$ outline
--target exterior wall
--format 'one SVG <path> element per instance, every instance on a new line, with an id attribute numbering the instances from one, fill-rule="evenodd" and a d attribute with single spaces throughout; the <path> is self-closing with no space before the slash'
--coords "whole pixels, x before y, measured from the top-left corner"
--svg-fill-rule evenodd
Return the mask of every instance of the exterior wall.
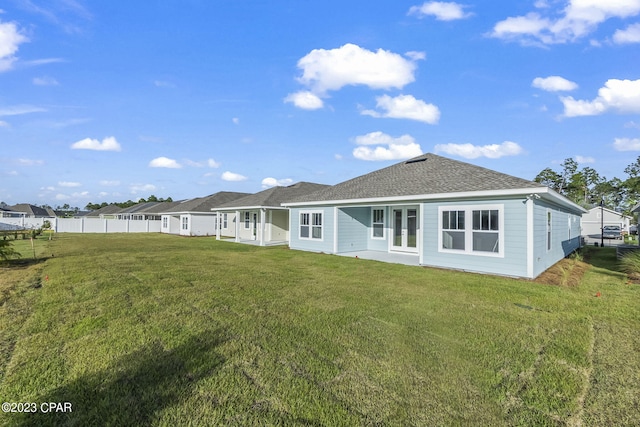
<path id="1" fill-rule="evenodd" d="M 236 216 L 235 212 L 219 212 L 221 220 L 221 228 L 220 233 L 222 237 L 235 237 L 235 232 Z M 226 227 L 225 227 L 223 218 L 226 213 L 227 216 Z"/>
<path id="2" fill-rule="evenodd" d="M 592 235 L 596 235 L 600 236 L 601 232 L 601 225 L 607 226 L 608 225 L 613 225 L 621 227 L 621 230 L 629 232 L 630 217 L 612 211 L 607 209 L 603 209 L 604 217 L 602 220 L 601 215 L 601 209 L 598 207 L 592 209 L 586 214 L 583 215 L 581 220 L 582 230 L 582 235 L 587 236 Z"/>
<path id="3" fill-rule="evenodd" d="M 216 233 L 216 221 L 217 217 L 216 214 L 190 214 L 189 235 L 192 236 L 214 236 Z"/>
<path id="4" fill-rule="evenodd" d="M 239 236 L 240 240 L 256 240 L 260 237 L 257 234 L 258 230 L 254 228 L 253 214 L 256 214 L 256 225 L 259 230 L 260 224 L 260 214 L 259 210 L 244 210 L 240 211 L 239 226 Z M 245 212 L 249 212 L 249 219 L 248 228 L 246 228 L 245 216 Z"/>
<path id="5" fill-rule="evenodd" d="M 316 252 L 334 253 L 334 220 L 336 219 L 334 213 L 334 207 L 296 208 L 290 208 L 290 245 L 291 249 L 295 249 Z M 304 239 L 300 238 L 300 212 L 318 212 L 323 214 L 323 218 L 322 239 Z"/>
<path id="6" fill-rule="evenodd" d="M 556 206 L 544 201 L 536 200 L 534 204 L 534 255 L 533 253 L 534 278 L 556 263 L 580 247 L 580 216 L 576 215 Z M 547 216 L 549 212 L 551 215 L 551 244 L 549 249 L 547 238 Z"/>
<path id="7" fill-rule="evenodd" d="M 527 228 L 525 199 L 521 198 L 508 200 L 464 200 L 452 202 L 446 201 L 430 202 L 421 204 L 421 222 L 420 226 L 422 250 L 422 261 L 423 265 L 494 274 L 523 277 L 527 277 Z M 503 247 L 501 256 L 476 252 L 472 253 L 460 253 L 442 252 L 439 246 L 440 220 L 439 207 L 474 206 L 477 205 L 497 205 L 503 209 Z M 470 230 L 471 224 L 471 218 L 467 218 L 465 227 Z"/>
<path id="8" fill-rule="evenodd" d="M 288 223 L 289 219 L 289 214 L 288 210 L 271 210 L 268 214 L 270 225 L 270 235 L 269 237 L 271 241 L 288 241 L 289 237 Z"/>
<path id="9" fill-rule="evenodd" d="M 370 207 L 351 207 L 347 208 L 338 208 L 337 213 L 338 239 L 337 253 L 356 251 L 367 250 L 368 246 L 370 230 L 369 228 L 370 222 Z"/>

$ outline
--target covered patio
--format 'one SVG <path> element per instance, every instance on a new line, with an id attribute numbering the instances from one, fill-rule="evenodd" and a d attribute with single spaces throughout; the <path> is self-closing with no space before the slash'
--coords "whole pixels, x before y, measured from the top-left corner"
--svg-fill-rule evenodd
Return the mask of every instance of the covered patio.
<path id="1" fill-rule="evenodd" d="M 377 261 L 414 266 L 419 266 L 419 255 L 415 254 L 392 252 L 387 252 L 368 250 L 361 250 L 363 251 L 343 252 L 336 255 L 342 256 Z"/>

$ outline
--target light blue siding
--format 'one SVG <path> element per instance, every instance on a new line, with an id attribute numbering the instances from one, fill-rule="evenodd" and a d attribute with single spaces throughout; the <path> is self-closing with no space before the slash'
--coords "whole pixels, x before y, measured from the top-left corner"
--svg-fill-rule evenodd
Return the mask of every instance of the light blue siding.
<path id="1" fill-rule="evenodd" d="M 472 200 L 461 200 L 453 202 L 443 201 L 423 203 L 421 208 L 422 212 L 422 248 L 424 265 L 465 270 L 486 273 L 525 277 L 527 273 L 527 235 L 526 206 L 524 198 L 520 199 Z M 475 253 L 449 253 L 440 251 L 438 245 L 439 221 L 438 206 L 472 206 L 474 205 L 501 205 L 503 209 L 504 239 L 503 257 L 488 256 Z M 471 228 L 471 221 L 469 217 L 467 227 Z"/>
<path id="2" fill-rule="evenodd" d="M 334 252 L 334 207 L 315 207 L 313 208 L 291 208 L 290 213 L 291 226 L 289 234 L 290 236 L 290 249 L 307 250 L 305 251 L 332 253 Z M 322 212 L 323 216 L 323 222 L 322 239 L 300 239 L 300 213 L 304 211 L 309 212 Z"/>
<path id="3" fill-rule="evenodd" d="M 364 250 L 368 250 L 368 237 L 370 234 L 369 224 L 370 225 L 370 207 L 350 207 L 348 208 L 339 208 L 337 213 L 338 235 L 338 253 Z"/>
<path id="4" fill-rule="evenodd" d="M 544 201 L 536 200 L 534 204 L 534 276 L 538 275 L 580 247 L 580 217 L 563 209 Z M 551 212 L 551 248 L 548 250 L 547 237 L 547 212 Z"/>

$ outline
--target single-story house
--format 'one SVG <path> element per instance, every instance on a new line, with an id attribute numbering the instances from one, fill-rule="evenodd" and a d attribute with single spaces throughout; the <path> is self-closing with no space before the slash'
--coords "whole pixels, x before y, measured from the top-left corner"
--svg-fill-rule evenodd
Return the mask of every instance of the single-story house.
<path id="1" fill-rule="evenodd" d="M 109 219 L 117 219 L 117 214 L 124 209 L 114 204 L 111 204 L 90 212 L 84 215 L 84 217 L 94 218 Z"/>
<path id="2" fill-rule="evenodd" d="M 290 209 L 289 226 L 289 242 L 292 249 L 356 256 L 421 265 L 527 278 L 534 278 L 581 246 L 580 217 L 586 210 L 544 185 L 477 166 L 432 154 L 425 154 L 344 182 L 312 194 L 282 204 Z"/>
<path id="3" fill-rule="evenodd" d="M 217 235 L 217 239 L 231 240 L 237 242 L 254 243 L 262 246 L 266 245 L 285 244 L 289 241 L 289 210 L 281 206 L 284 202 L 328 188 L 328 185 L 306 182 L 299 182 L 289 186 L 279 186 L 270 188 L 224 204 L 214 209 L 220 216 L 220 225 Z"/>
<path id="4" fill-rule="evenodd" d="M 223 191 L 208 196 L 186 200 L 178 203 L 173 203 L 171 207 L 161 212 L 161 232 L 189 236 L 212 236 L 216 235 L 217 225 L 217 215 L 211 209 L 223 204 L 240 198 L 248 195 L 250 193 L 232 192 Z"/>
<path id="5" fill-rule="evenodd" d="M 6 217 L 39 218 L 55 218 L 56 216 L 52 209 L 39 207 L 31 204 L 22 203 L 11 206 L 5 207 L 0 213 L 1 216 Z"/>
<path id="6" fill-rule="evenodd" d="M 601 235 L 601 227 L 609 225 L 610 226 L 619 226 L 623 232 L 629 232 L 629 228 L 632 217 L 623 214 L 607 208 L 598 206 L 589 209 L 587 213 L 582 216 L 581 224 L 582 226 L 582 235 L 585 236 L 597 237 Z"/>

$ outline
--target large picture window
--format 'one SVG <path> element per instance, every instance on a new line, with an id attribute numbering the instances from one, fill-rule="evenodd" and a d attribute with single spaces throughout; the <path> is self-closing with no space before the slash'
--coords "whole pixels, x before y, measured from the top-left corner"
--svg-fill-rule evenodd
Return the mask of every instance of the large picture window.
<path id="1" fill-rule="evenodd" d="M 439 207 L 440 228 L 439 233 L 439 252 L 460 252 L 480 255 L 503 256 L 504 231 L 503 226 L 503 205 L 481 205 L 474 206 Z"/>
<path id="2" fill-rule="evenodd" d="M 300 238 L 305 239 L 316 239 L 321 240 L 323 232 L 323 214 L 320 212 L 301 212 L 300 215 Z"/>
<path id="3" fill-rule="evenodd" d="M 372 209 L 372 238 L 384 238 L 384 209 Z"/>

